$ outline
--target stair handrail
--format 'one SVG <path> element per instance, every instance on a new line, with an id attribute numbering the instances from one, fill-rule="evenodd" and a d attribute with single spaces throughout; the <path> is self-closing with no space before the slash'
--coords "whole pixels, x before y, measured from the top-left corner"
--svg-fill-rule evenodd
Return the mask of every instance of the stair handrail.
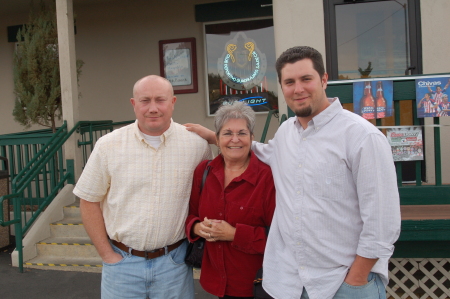
<path id="1" fill-rule="evenodd" d="M 28 230 L 44 209 L 55 197 L 66 182 L 74 183 L 73 160 L 66 160 L 67 166 L 64 173 L 51 189 L 49 193 L 46 197 L 39 205 L 37 209 L 32 215 L 30 219 L 26 220 L 22 227 L 21 201 L 23 197 L 23 193 L 38 175 L 43 171 L 47 164 L 62 147 L 67 140 L 75 131 L 79 131 L 82 126 L 88 126 L 105 125 L 106 121 L 80 121 L 67 133 L 67 122 L 65 122 L 35 156 L 17 175 L 12 182 L 12 193 L 0 197 L 0 226 L 14 225 L 15 230 L 16 248 L 18 252 L 19 264 L 19 271 L 23 273 L 23 250 L 22 241 L 24 233 Z M 8 221 L 4 220 L 3 202 L 8 199 L 12 201 L 13 211 L 13 219 Z"/>
<path id="2" fill-rule="evenodd" d="M 15 188 L 26 185 L 32 177 L 36 176 L 36 172 L 40 171 L 39 166 L 43 165 L 41 164 L 48 162 L 48 159 L 44 162 L 43 158 L 44 159 L 50 155 L 44 155 L 53 149 L 58 149 L 54 145 L 56 139 L 56 144 L 58 144 L 58 137 L 60 141 L 64 136 L 67 131 L 67 124 L 65 120 L 63 125 L 56 131 L 52 137 L 41 149 L 33 158 L 33 159 L 29 161 L 15 177 L 12 182 L 12 193 L 16 193 L 21 192 Z M 34 171 L 31 173 L 30 175 L 30 171 Z"/>

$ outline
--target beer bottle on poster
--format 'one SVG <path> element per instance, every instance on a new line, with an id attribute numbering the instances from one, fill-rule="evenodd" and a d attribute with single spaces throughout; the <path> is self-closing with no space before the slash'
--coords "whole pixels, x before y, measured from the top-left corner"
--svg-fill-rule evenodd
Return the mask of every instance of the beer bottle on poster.
<path id="1" fill-rule="evenodd" d="M 361 111 L 361 116 L 366 119 L 374 119 L 375 117 L 375 102 L 371 92 L 371 84 L 370 80 L 365 82 L 364 94 L 360 101 Z"/>
<path id="2" fill-rule="evenodd" d="M 376 118 L 382 118 L 386 117 L 386 101 L 384 97 L 383 89 L 382 85 L 382 81 L 378 81 L 377 84 L 376 103 Z"/>

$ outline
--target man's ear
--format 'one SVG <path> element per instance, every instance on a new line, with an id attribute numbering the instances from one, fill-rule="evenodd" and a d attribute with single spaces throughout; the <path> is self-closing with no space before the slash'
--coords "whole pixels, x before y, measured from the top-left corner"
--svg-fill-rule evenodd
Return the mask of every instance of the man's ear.
<path id="1" fill-rule="evenodd" d="M 130 102 L 133 107 L 135 107 L 135 99 L 134 98 L 130 98 Z"/>
<path id="2" fill-rule="evenodd" d="M 324 91 L 327 87 L 328 79 L 328 74 L 326 73 L 325 72 L 322 78 L 322 84 Z"/>

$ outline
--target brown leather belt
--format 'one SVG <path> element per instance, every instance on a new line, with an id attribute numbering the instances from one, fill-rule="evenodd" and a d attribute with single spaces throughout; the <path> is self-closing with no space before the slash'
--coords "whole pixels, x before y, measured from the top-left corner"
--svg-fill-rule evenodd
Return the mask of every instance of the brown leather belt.
<path id="1" fill-rule="evenodd" d="M 183 243 L 184 239 L 182 239 L 177 242 L 171 245 L 161 248 L 150 251 L 141 251 L 135 250 L 127 246 L 120 242 L 113 240 L 111 240 L 112 244 L 113 244 L 120 249 L 131 254 L 135 256 L 143 257 L 147 259 L 151 259 L 159 257 L 164 255 L 173 250 L 177 248 Z M 166 250 L 167 247 L 167 252 Z"/>

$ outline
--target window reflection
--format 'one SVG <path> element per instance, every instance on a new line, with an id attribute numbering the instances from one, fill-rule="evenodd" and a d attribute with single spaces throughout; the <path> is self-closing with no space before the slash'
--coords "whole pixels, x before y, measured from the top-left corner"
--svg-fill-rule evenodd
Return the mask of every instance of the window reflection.
<path id="1" fill-rule="evenodd" d="M 391 76 L 403 76 L 410 65 L 407 17 L 407 0 L 395 0 L 393 1 L 385 1 L 338 5 L 335 6 L 337 39 L 338 67 L 339 79 L 350 79 Z"/>

